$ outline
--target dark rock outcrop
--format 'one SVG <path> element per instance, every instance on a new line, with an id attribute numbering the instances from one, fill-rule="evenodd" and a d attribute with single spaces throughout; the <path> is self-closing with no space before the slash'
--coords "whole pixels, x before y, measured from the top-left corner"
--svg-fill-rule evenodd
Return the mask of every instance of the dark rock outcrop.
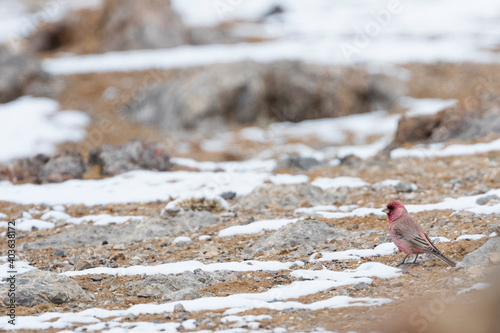
<path id="1" fill-rule="evenodd" d="M 156 125 L 167 131 L 187 129 L 211 129 L 230 124 L 246 124 L 265 119 L 272 121 L 289 121 L 296 122 L 308 119 L 343 116 L 351 114 L 371 111 L 375 106 L 389 108 L 401 90 L 401 84 L 395 84 L 395 80 L 381 75 L 371 75 L 362 70 L 304 63 L 296 61 L 279 61 L 266 64 L 247 61 L 233 64 L 218 64 L 184 73 L 159 85 L 142 91 L 123 111 L 130 119 L 149 125 Z"/>

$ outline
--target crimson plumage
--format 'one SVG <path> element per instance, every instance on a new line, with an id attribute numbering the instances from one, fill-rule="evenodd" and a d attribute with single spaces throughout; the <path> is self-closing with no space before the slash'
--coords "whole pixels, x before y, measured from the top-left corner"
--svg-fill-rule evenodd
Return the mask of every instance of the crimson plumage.
<path id="1" fill-rule="evenodd" d="M 399 201 L 390 201 L 387 205 L 383 212 L 387 213 L 389 221 L 389 233 L 394 244 L 403 252 L 407 254 L 402 263 L 405 261 L 408 256 L 413 254 L 417 255 L 414 261 L 415 263 L 419 254 L 432 254 L 454 268 L 457 264 L 444 256 L 436 247 L 425 233 L 420 225 L 409 214 L 405 207 Z"/>

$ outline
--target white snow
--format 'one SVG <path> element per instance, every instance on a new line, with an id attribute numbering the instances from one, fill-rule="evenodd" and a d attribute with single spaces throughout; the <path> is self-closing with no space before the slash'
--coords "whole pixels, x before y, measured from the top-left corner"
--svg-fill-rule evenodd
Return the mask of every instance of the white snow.
<path id="1" fill-rule="evenodd" d="M 256 20 L 274 5 L 281 5 L 285 10 L 284 14 L 267 19 L 261 24 L 241 24 L 236 26 L 236 32 L 272 39 L 268 42 L 215 45 L 182 46 L 170 49 L 116 52 L 99 55 L 75 56 L 44 60 L 44 68 L 52 73 L 59 74 L 113 71 L 146 70 L 152 68 L 177 68 L 251 60 L 262 62 L 285 59 L 290 59 L 329 64 L 355 64 L 359 63 L 386 64 L 445 61 L 458 62 L 498 62 L 498 57 L 491 50 L 498 42 L 495 33 L 500 27 L 496 16 L 500 9 L 500 5 L 489 0 L 479 0 L 475 2 L 445 0 L 404 2 L 398 1 L 393 14 L 388 11 L 389 4 L 395 3 L 382 0 L 340 1 L 316 0 L 307 2 L 296 0 L 279 0 L 241 1 L 226 3 L 228 10 L 217 10 L 217 1 L 208 0 L 202 1 L 176 0 L 174 4 L 186 21 L 196 25 L 211 25 L 221 21 L 236 19 Z M 387 14 L 380 24 L 375 18 L 381 10 Z"/>
<path id="2" fill-rule="evenodd" d="M 225 237 L 244 234 L 253 234 L 258 233 L 264 230 L 268 231 L 271 230 L 277 230 L 291 223 L 294 223 L 298 221 L 298 219 L 279 219 L 277 220 L 263 220 L 251 223 L 246 225 L 241 225 L 233 226 L 220 230 L 218 236 L 221 237 Z"/>
<path id="3" fill-rule="evenodd" d="M 322 177 L 318 177 L 310 184 L 317 186 L 324 190 L 335 188 L 345 187 L 352 188 L 356 188 L 371 185 L 360 178 L 354 177 L 340 177 L 332 178 Z"/>
<path id="4" fill-rule="evenodd" d="M 60 274 L 70 276 L 78 276 L 94 274 L 121 275 L 136 275 L 177 274 L 186 271 L 193 271 L 197 269 L 210 272 L 220 270 L 243 271 L 257 271 L 262 270 L 269 271 L 284 270 L 296 263 L 292 262 L 285 263 L 276 261 L 261 262 L 250 260 L 251 261 L 237 262 L 229 262 L 208 264 L 204 264 L 198 261 L 188 261 L 171 263 L 152 266 L 144 266 L 140 265 L 125 267 L 114 268 L 104 267 L 100 267 L 79 271 L 69 271 Z"/>
<path id="5" fill-rule="evenodd" d="M 475 290 L 483 290 L 491 286 L 487 283 L 477 283 L 470 287 L 459 291 L 458 294 L 460 294 Z"/>
<path id="6" fill-rule="evenodd" d="M 458 100 L 446 100 L 431 98 L 424 98 L 420 99 L 409 97 L 402 97 L 399 102 L 401 106 L 408 109 L 408 110 L 405 114 L 406 117 L 412 117 L 426 115 L 432 115 L 437 113 L 443 110 L 456 104 Z"/>
<path id="7" fill-rule="evenodd" d="M 0 213 L 0 218 L 5 219 L 9 218 L 7 217 L 9 216 L 3 213 Z"/>
<path id="8" fill-rule="evenodd" d="M 466 144 L 454 144 L 446 146 L 442 143 L 438 143 L 430 144 L 426 146 L 420 145 L 410 148 L 397 148 L 391 152 L 391 158 L 402 158 L 406 157 L 427 158 L 437 157 L 458 156 L 462 156 L 478 154 L 494 151 L 500 151 L 500 138 L 491 142 L 486 143 Z"/>
<path id="9" fill-rule="evenodd" d="M 76 111 L 59 111 L 59 104 L 54 100 L 46 98 L 23 97 L 17 100 L 4 104 L 0 104 L 0 162 L 6 162 L 15 159 L 29 157 L 39 154 L 54 154 L 56 145 L 65 142 L 77 142 L 84 139 L 86 134 L 85 128 L 90 123 L 90 118 L 82 112 Z"/>
<path id="10" fill-rule="evenodd" d="M 472 235 L 462 235 L 460 236 L 456 239 L 457 241 L 462 240 L 477 240 L 486 237 L 486 235 L 479 234 L 476 234 Z"/>
<path id="11" fill-rule="evenodd" d="M 316 258 L 316 254 L 311 255 L 311 261 L 323 261 L 342 260 L 359 259 L 363 257 L 383 256 L 393 254 L 397 249 L 396 245 L 391 242 L 389 243 L 384 243 L 377 246 L 373 249 L 357 249 L 340 251 L 332 252 L 319 252 L 323 256 L 320 258 Z"/>
<path id="12" fill-rule="evenodd" d="M 92 222 L 96 226 L 102 226 L 112 224 L 122 224 L 129 221 L 138 221 L 142 220 L 145 216 L 114 216 L 107 214 L 101 214 L 97 215 L 89 215 L 77 218 L 70 218 L 66 220 L 67 223 L 74 224 L 80 224 L 83 222 Z"/>
<path id="13" fill-rule="evenodd" d="M 190 237 L 184 236 L 180 236 L 176 237 L 173 241 L 174 244 L 181 243 L 188 243 L 192 242 L 192 239 Z"/>
<path id="14" fill-rule="evenodd" d="M 319 206 L 307 207 L 299 208 L 294 211 L 294 215 L 307 214 L 313 214 L 319 211 L 324 211 L 329 212 L 336 211 L 340 209 L 333 205 L 317 205 Z"/>
<path id="15" fill-rule="evenodd" d="M 16 220 L 16 229 L 26 231 L 30 231 L 34 228 L 41 230 L 48 229 L 53 229 L 54 227 L 54 223 L 40 220 L 34 219 L 21 218 L 21 219 Z"/>
<path id="16" fill-rule="evenodd" d="M 238 162 L 220 162 L 204 161 L 202 162 L 187 158 L 180 158 L 172 158 L 169 160 L 173 163 L 178 165 L 201 170 L 202 171 L 212 171 L 221 170 L 232 173 L 235 172 L 247 172 L 251 171 L 258 172 L 269 172 L 273 170 L 276 165 L 276 161 L 270 159 L 266 160 L 262 160 L 254 159 Z"/>
<path id="17" fill-rule="evenodd" d="M 173 197 L 200 195 L 207 196 L 216 195 L 225 191 L 234 191 L 239 195 L 244 195 L 249 193 L 256 187 L 263 184 L 269 177 L 268 173 L 247 172 L 235 173 L 221 172 L 189 172 L 185 171 L 169 172 L 160 172 L 137 170 L 113 177 L 99 180 L 71 180 L 57 184 L 48 184 L 38 185 L 30 184 L 14 185 L 9 182 L 0 182 L 0 200 L 26 204 L 74 204 L 97 205 L 114 203 L 166 201 Z"/>
<path id="18" fill-rule="evenodd" d="M 272 175 L 268 178 L 271 183 L 278 185 L 288 185 L 306 183 L 308 182 L 309 178 L 307 175 L 300 175 L 280 174 L 274 174 L 276 175 Z"/>
<path id="19" fill-rule="evenodd" d="M 70 215 L 61 211 L 57 211 L 53 210 L 54 211 L 49 211 L 43 214 L 41 217 L 42 220 L 49 220 L 53 221 L 66 220 L 70 219 L 72 217 Z"/>
<path id="20" fill-rule="evenodd" d="M 15 261 L 14 262 L 16 274 L 21 274 L 35 269 L 37 268 L 30 266 L 29 262 L 21 261 L 16 257 Z M 10 263 L 8 261 L 7 263 L 1 264 L 0 267 L 0 281 L 5 278 L 6 278 L 10 277 L 13 273 L 8 272 L 13 270 L 9 267 Z M 7 257 L 2 257 L 0 261 L 7 261 Z M 1 286 L 1 281 L 0 284 Z"/>

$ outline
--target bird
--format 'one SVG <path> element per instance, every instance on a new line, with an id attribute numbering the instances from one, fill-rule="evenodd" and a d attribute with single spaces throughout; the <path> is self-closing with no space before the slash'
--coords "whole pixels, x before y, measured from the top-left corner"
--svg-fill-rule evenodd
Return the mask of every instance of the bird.
<path id="1" fill-rule="evenodd" d="M 381 211 L 387 214 L 389 221 L 389 233 L 392 240 L 399 250 L 407 254 L 399 265 L 402 265 L 410 255 L 414 254 L 416 255 L 413 263 L 416 263 L 419 254 L 431 254 L 443 261 L 451 267 L 455 267 L 456 263 L 443 255 L 431 241 L 417 221 L 410 216 L 404 205 L 395 200 L 388 203 L 386 207 Z"/>

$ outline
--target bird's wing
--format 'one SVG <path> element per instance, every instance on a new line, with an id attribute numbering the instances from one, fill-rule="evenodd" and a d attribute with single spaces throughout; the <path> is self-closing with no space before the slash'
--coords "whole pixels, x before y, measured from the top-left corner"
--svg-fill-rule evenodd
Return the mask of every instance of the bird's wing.
<path id="1" fill-rule="evenodd" d="M 425 233 L 424 234 L 423 232 L 419 234 L 409 238 L 408 241 L 413 245 L 426 252 L 433 253 L 441 253 L 434 245 L 432 242 Z"/>

